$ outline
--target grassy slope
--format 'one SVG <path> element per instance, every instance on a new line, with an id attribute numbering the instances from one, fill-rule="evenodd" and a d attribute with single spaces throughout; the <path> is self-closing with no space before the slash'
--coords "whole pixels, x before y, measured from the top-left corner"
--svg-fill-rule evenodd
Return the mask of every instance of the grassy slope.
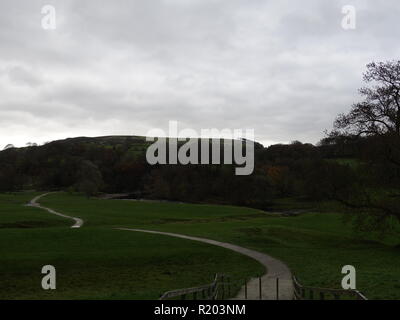
<path id="1" fill-rule="evenodd" d="M 351 227 L 342 223 L 342 214 L 310 213 L 295 217 L 271 217 L 255 210 L 243 208 L 161 203 L 157 204 L 140 202 L 89 200 L 76 196 L 62 195 L 52 195 L 44 200 L 44 204 L 86 219 L 88 226 L 104 223 L 113 226 L 121 226 L 145 228 L 202 236 L 233 243 L 266 252 L 287 262 L 292 269 L 305 284 L 328 287 L 340 287 L 342 266 L 349 264 L 356 266 L 358 288 L 371 298 L 378 299 L 385 298 L 400 299 L 400 250 L 394 246 L 400 243 L 400 233 L 391 234 L 383 241 L 371 234 L 355 234 Z"/>
<path id="2" fill-rule="evenodd" d="M 35 194 L 20 194 L 18 195 L 0 195 L 0 299 L 157 299 L 162 292 L 177 288 L 200 285 L 211 281 L 212 273 L 225 272 L 236 278 L 243 278 L 263 272 L 263 268 L 255 261 L 224 249 L 195 242 L 161 236 L 113 230 L 112 225 L 122 225 L 127 223 L 126 208 L 124 203 L 107 206 L 109 202 L 88 201 L 82 198 L 72 198 L 79 201 L 82 206 L 76 214 L 90 220 L 82 229 L 69 229 L 70 221 L 50 214 L 39 209 L 22 206 Z M 57 270 L 57 291 L 43 291 L 40 286 L 42 265 L 53 264 Z M 151 208 L 130 208 L 128 216 L 137 214 L 144 219 L 147 213 L 151 216 Z M 172 208 L 160 209 L 162 217 L 168 214 Z M 71 199 L 67 196 L 54 195 L 50 199 Z M 81 214 L 88 211 L 88 216 Z"/>

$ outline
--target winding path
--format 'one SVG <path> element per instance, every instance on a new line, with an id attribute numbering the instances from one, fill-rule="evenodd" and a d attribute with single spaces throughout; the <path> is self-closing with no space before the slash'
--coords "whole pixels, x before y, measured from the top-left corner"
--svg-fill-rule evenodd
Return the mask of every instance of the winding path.
<path id="1" fill-rule="evenodd" d="M 293 286 L 291 273 L 288 267 L 282 262 L 266 254 L 228 243 L 221 242 L 209 239 L 202 238 L 172 233 L 138 229 L 118 228 L 120 230 L 157 234 L 180 238 L 190 240 L 197 241 L 226 248 L 250 257 L 261 263 L 268 271 L 268 272 L 261 277 L 262 295 L 262 300 L 277 300 L 276 287 L 276 279 L 279 278 L 279 300 L 293 300 Z M 250 300 L 259 300 L 259 278 L 252 278 L 247 285 L 247 298 Z M 235 298 L 242 300 L 245 298 L 245 288 L 243 287 Z"/>
<path id="2" fill-rule="evenodd" d="M 31 200 L 28 206 L 36 207 L 47 211 L 52 214 L 54 214 L 61 217 L 74 220 L 75 222 L 76 223 L 70 227 L 72 228 L 79 228 L 83 225 L 84 221 L 82 219 L 65 215 L 54 210 L 40 205 L 40 203 L 38 203 L 38 200 L 47 195 L 51 194 L 51 191 L 50 193 L 46 193 L 38 196 Z"/>
<path id="3" fill-rule="evenodd" d="M 260 263 L 266 268 L 267 272 L 261 277 L 262 295 L 263 300 L 277 300 L 276 285 L 276 279 L 279 278 L 279 300 L 293 300 L 293 289 L 292 276 L 288 267 L 282 262 L 266 254 L 232 244 L 209 239 L 190 236 L 179 234 L 139 229 L 121 228 L 116 229 L 135 232 L 141 232 L 168 236 L 201 242 L 225 248 L 247 256 L 254 259 Z M 83 226 L 84 221 L 79 218 L 66 215 L 49 208 L 40 205 L 38 201 L 42 198 L 52 193 L 50 192 L 38 196 L 31 200 L 28 206 L 39 208 L 47 211 L 52 214 L 65 218 L 74 220 L 75 224 L 70 227 L 72 228 L 79 228 Z M 260 299 L 259 294 L 259 278 L 252 278 L 247 284 L 247 298 L 250 300 L 256 300 Z M 243 300 L 245 297 L 245 288 L 242 287 L 235 299 Z"/>

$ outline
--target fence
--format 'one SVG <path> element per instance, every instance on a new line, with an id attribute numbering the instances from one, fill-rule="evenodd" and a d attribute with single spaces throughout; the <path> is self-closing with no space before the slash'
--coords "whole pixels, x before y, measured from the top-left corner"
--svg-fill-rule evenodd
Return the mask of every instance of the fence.
<path id="1" fill-rule="evenodd" d="M 294 294 L 294 299 L 297 300 L 340 300 L 344 298 L 350 299 L 363 300 L 368 300 L 362 293 L 357 290 L 332 289 L 324 288 L 320 288 L 305 286 L 301 285 L 295 276 L 293 276 Z"/>
<path id="2" fill-rule="evenodd" d="M 222 300 L 230 296 L 233 288 L 234 283 L 229 276 L 222 274 L 216 274 L 213 282 L 209 284 L 203 286 L 191 288 L 181 289 L 169 291 L 163 294 L 160 298 L 160 300 L 173 299 L 179 298 L 183 300 L 188 299 L 199 300 L 213 300 L 220 299 Z"/>
<path id="3" fill-rule="evenodd" d="M 203 286 L 168 291 L 161 296 L 159 300 L 175 299 L 190 300 L 222 300 L 232 298 L 230 294 L 235 294 L 236 290 L 244 286 L 244 299 L 248 300 L 248 291 L 247 280 L 232 281 L 232 280 L 228 275 L 222 274 L 216 274 L 213 282 Z M 362 293 L 357 290 L 331 289 L 327 288 L 320 288 L 308 286 L 304 286 L 300 284 L 297 278 L 292 276 L 294 292 L 293 297 L 294 300 L 341 300 L 345 299 L 368 300 Z M 251 298 L 263 300 L 261 276 L 259 279 L 259 291 L 256 298 L 253 293 Z M 279 278 L 276 278 L 276 282 L 275 287 L 276 291 L 276 295 L 273 299 L 279 300 Z"/>
<path id="4" fill-rule="evenodd" d="M 232 295 L 236 294 L 243 286 L 244 290 L 244 295 L 241 299 L 248 300 L 248 279 L 240 280 L 232 280 L 230 276 L 223 274 L 216 274 L 213 282 L 209 284 L 202 286 L 169 291 L 163 294 L 160 298 L 160 300 L 175 299 L 179 299 L 184 300 L 188 299 L 197 300 L 222 300 L 232 298 Z M 263 299 L 262 284 L 262 278 L 258 277 L 258 292 L 251 294 L 251 298 L 261 300 Z M 279 280 L 277 277 L 276 282 L 276 300 L 279 300 Z"/>

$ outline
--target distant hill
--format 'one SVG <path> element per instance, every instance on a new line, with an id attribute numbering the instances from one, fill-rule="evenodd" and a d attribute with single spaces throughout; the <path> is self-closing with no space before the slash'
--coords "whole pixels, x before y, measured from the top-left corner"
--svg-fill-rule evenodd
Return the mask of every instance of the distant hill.
<path id="1" fill-rule="evenodd" d="M 148 142 L 143 136 L 104 136 L 100 137 L 79 137 L 53 141 L 40 146 L 29 146 L 21 148 L 9 148 L 0 152 L 0 192 L 25 189 L 58 190 L 78 191 L 91 195 L 100 193 L 130 193 L 138 197 L 183 201 L 227 203 L 257 207 L 266 207 L 272 198 L 282 196 L 302 195 L 315 192 L 306 188 L 303 184 L 308 184 L 307 179 L 317 179 L 310 172 L 323 165 L 335 165 L 323 159 L 332 157 L 345 158 L 337 146 L 332 145 L 316 147 L 310 144 L 294 143 L 287 145 L 276 145 L 265 148 L 260 143 L 255 142 L 255 168 L 252 176 L 235 176 L 235 165 L 149 165 L 146 159 L 146 150 L 152 142 Z M 223 150 L 219 150 L 223 158 Z M 180 145 L 186 143 L 181 140 Z"/>

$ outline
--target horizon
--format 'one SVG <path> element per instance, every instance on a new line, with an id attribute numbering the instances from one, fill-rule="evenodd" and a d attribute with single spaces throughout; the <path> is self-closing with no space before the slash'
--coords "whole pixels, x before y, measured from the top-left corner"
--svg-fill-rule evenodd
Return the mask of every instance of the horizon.
<path id="1" fill-rule="evenodd" d="M 123 138 L 124 137 L 154 138 L 155 139 L 161 138 L 176 139 L 210 139 L 208 140 L 215 139 L 228 139 L 223 137 L 217 137 L 205 136 L 199 137 L 181 136 L 177 137 L 173 136 L 143 136 L 134 134 L 132 135 L 121 135 L 110 135 L 88 136 L 76 136 L 66 137 L 58 139 L 46 141 L 38 143 L 34 141 L 29 141 L 25 144 L 17 145 L 10 143 L 4 146 L 0 150 L 0 152 L 7 149 L 5 148 L 10 145 L 16 148 L 22 148 L 29 147 L 29 144 L 34 144 L 40 147 L 50 143 L 72 139 L 86 138 L 91 139 L 102 138 L 119 137 Z M 296 140 L 284 142 L 279 142 L 267 144 L 254 138 L 254 142 L 262 144 L 264 148 L 267 148 L 274 145 L 288 145 L 296 141 Z M 301 143 L 306 144 L 311 144 L 317 147 L 317 144 L 305 141 L 300 141 Z"/>

